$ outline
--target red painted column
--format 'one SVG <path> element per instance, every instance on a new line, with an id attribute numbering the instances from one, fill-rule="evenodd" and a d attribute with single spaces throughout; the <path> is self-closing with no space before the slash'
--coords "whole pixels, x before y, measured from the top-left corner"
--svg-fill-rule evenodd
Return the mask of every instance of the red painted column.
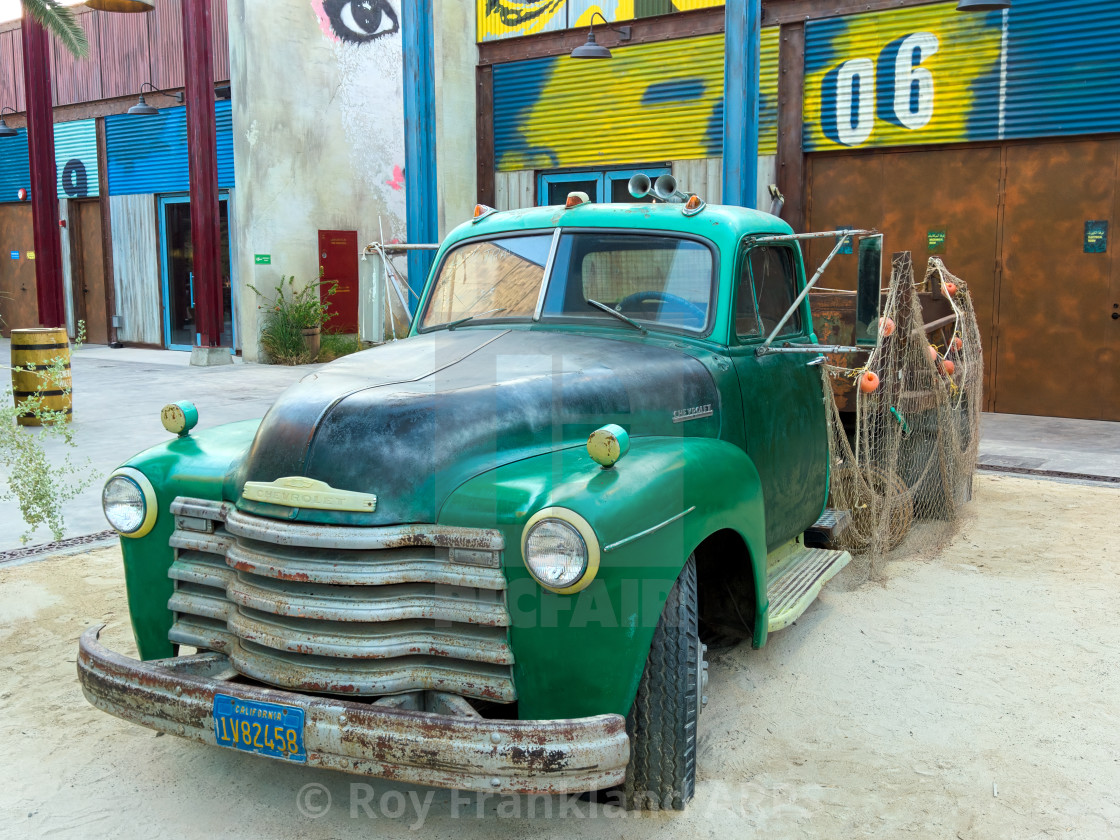
<path id="1" fill-rule="evenodd" d="M 200 336 L 199 346 L 219 347 L 224 320 L 223 291 L 220 272 L 220 226 L 211 30 L 211 0 L 182 0 L 182 15 L 184 42 L 185 94 L 188 142 L 193 260 L 196 294 L 195 327 Z"/>
<path id="2" fill-rule="evenodd" d="M 22 37 L 32 204 L 38 313 L 40 324 L 45 327 L 60 327 L 65 325 L 65 315 L 56 171 L 53 129 L 53 104 L 50 74 L 50 47 L 46 30 L 25 12 L 22 21 Z"/>

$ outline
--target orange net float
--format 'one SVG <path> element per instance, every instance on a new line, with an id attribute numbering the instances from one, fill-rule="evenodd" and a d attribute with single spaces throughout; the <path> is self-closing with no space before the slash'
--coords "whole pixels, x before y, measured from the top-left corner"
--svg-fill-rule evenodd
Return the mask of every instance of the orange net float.
<path id="1" fill-rule="evenodd" d="M 956 284 L 951 282 L 947 282 L 943 284 L 943 288 L 945 295 L 949 297 L 953 297 L 957 294 L 958 288 Z"/>
<path id="2" fill-rule="evenodd" d="M 963 347 L 963 340 L 958 336 L 956 336 L 952 339 L 951 346 L 954 351 L 960 352 Z"/>
<path id="3" fill-rule="evenodd" d="M 878 389 L 880 382 L 878 375 L 871 371 L 864 371 L 859 378 L 859 387 L 862 392 L 869 394 L 874 392 Z"/>
<path id="4" fill-rule="evenodd" d="M 884 338 L 889 337 L 895 332 L 895 322 L 890 317 L 884 316 L 879 319 L 879 332 Z"/>
<path id="5" fill-rule="evenodd" d="M 954 362 L 948 359 L 944 359 L 940 361 L 939 367 L 942 373 L 947 376 L 952 376 L 955 370 L 955 366 Z"/>
<path id="6" fill-rule="evenodd" d="M 939 358 L 939 354 L 937 348 L 933 344 L 928 345 L 928 350 L 930 357 L 931 361 L 936 363 Z"/>

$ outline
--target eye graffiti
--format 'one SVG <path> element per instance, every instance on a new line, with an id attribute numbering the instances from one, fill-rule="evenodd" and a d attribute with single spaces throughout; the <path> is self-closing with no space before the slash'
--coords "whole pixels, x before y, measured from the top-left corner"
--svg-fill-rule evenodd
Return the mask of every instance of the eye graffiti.
<path id="1" fill-rule="evenodd" d="M 511 27 L 515 27 L 535 20 L 542 17 L 549 17 L 567 2 L 566 0 L 520 0 L 520 2 L 508 0 L 486 0 L 486 16 L 497 14 L 503 25 Z"/>
<path id="2" fill-rule="evenodd" d="M 399 20 L 396 12 L 388 0 L 323 0 L 323 10 L 329 21 L 334 34 L 343 41 L 354 43 L 367 43 L 399 31 Z"/>

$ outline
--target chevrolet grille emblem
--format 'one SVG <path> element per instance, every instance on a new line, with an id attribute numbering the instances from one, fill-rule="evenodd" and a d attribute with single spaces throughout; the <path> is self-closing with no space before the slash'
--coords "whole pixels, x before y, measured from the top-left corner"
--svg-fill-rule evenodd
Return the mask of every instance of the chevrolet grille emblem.
<path id="1" fill-rule="evenodd" d="M 378 498 L 372 494 L 336 489 L 323 482 L 300 476 L 278 478 L 271 482 L 246 482 L 242 495 L 245 499 L 293 507 L 341 511 L 374 512 Z"/>

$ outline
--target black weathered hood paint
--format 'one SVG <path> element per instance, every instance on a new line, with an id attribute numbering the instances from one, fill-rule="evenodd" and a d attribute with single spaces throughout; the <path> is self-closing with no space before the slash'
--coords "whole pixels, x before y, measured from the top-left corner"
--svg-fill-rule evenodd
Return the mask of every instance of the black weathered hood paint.
<path id="1" fill-rule="evenodd" d="M 340 489 L 373 493 L 379 498 L 373 515 L 289 509 L 242 500 L 244 509 L 313 521 L 373 524 L 434 522 L 445 497 L 470 478 L 495 467 L 550 450 L 583 443 L 592 430 L 613 421 L 633 435 L 680 435 L 716 437 L 719 433 L 719 395 L 711 376 L 702 362 L 680 350 L 643 343 L 589 337 L 573 333 L 463 329 L 425 334 L 346 357 L 311 375 L 286 391 L 267 413 L 236 479 L 239 493 L 246 480 L 269 481 L 288 476 L 308 476 Z M 692 412 L 696 419 L 674 422 L 675 411 Z"/>

